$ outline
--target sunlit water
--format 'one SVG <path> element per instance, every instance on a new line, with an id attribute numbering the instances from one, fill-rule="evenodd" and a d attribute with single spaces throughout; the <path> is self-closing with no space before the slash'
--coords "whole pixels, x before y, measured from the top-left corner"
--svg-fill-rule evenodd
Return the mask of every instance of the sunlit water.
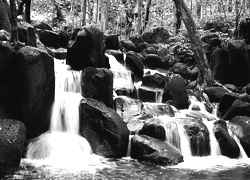
<path id="1" fill-rule="evenodd" d="M 165 124 L 165 128 L 167 132 L 167 141 L 179 149 L 184 156 L 184 162 L 174 166 L 168 166 L 164 167 L 144 162 L 139 162 L 128 157 L 120 159 L 108 159 L 97 156 L 93 154 L 87 140 L 78 135 L 79 127 L 77 108 L 82 98 L 80 94 L 80 83 L 79 85 L 80 76 L 79 72 L 68 71 L 62 75 L 60 72 L 64 72 L 68 68 L 59 62 L 59 66 L 56 66 L 56 77 L 60 77 L 56 84 L 56 94 L 54 107 L 51 123 L 50 131 L 42 135 L 31 143 L 28 151 L 27 158 L 22 159 L 20 169 L 13 174 L 1 178 L 4 179 L 59 179 L 63 180 L 74 179 L 103 179 L 107 180 L 114 179 L 135 179 L 152 180 L 156 179 L 177 180 L 204 180 L 208 179 L 215 180 L 233 180 L 237 179 L 244 180 L 250 179 L 250 159 L 246 157 L 245 153 L 236 137 L 231 134 L 236 140 L 241 149 L 241 156 L 237 159 L 231 159 L 220 155 L 219 147 L 213 134 L 212 127 L 212 122 L 204 122 L 208 128 L 210 135 L 211 156 L 201 157 L 197 157 L 191 156 L 190 143 L 184 128 L 172 119 L 172 123 Z"/>

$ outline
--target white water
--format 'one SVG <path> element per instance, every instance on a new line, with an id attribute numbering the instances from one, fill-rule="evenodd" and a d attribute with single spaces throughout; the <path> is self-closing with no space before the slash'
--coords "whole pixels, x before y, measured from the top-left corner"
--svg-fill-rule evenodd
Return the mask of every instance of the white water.
<path id="1" fill-rule="evenodd" d="M 55 70 L 56 83 L 55 86 L 55 99 L 54 104 L 52 110 L 51 122 L 50 127 L 50 131 L 41 135 L 29 144 L 27 152 L 27 159 L 30 160 L 30 159 L 37 160 L 36 164 L 44 164 L 59 168 L 63 168 L 69 170 L 83 170 L 92 171 L 94 170 L 93 166 L 96 166 L 100 161 L 100 157 L 93 154 L 90 145 L 86 139 L 79 135 L 79 108 L 80 102 L 83 98 L 81 95 L 80 78 L 81 80 L 81 72 L 67 70 L 68 67 L 64 64 L 56 63 Z"/>

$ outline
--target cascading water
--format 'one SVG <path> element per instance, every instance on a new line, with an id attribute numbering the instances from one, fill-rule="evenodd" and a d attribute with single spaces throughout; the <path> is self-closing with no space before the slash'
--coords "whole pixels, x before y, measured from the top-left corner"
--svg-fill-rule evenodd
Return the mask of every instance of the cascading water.
<path id="1" fill-rule="evenodd" d="M 43 163 L 56 167 L 69 169 L 72 170 L 91 170 L 91 163 L 97 163 L 98 156 L 93 155 L 91 148 L 87 140 L 79 135 L 79 106 L 81 99 L 82 101 L 80 82 L 81 72 L 67 70 L 67 66 L 64 64 L 56 63 L 55 70 L 56 83 L 55 86 L 55 99 L 52 111 L 51 121 L 50 128 L 49 132 L 43 134 L 30 143 L 28 147 L 27 154 L 27 159 L 32 159 L 43 160 Z"/>

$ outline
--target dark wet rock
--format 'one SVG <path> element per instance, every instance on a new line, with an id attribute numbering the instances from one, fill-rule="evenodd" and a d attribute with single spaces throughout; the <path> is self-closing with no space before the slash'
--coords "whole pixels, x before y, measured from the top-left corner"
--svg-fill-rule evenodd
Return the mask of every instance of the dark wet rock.
<path id="1" fill-rule="evenodd" d="M 114 99 L 115 104 L 115 109 L 117 113 L 121 116 L 124 122 L 128 123 L 131 118 L 137 115 L 141 114 L 143 105 L 141 101 L 137 99 L 130 98 L 126 96 L 119 96 Z"/>
<path id="2" fill-rule="evenodd" d="M 48 30 L 38 30 L 37 32 L 40 40 L 44 45 L 48 47 L 59 48 L 60 42 L 60 38 L 58 34 L 58 33 Z"/>
<path id="3" fill-rule="evenodd" d="M 192 81 L 196 80 L 198 78 L 199 74 L 200 71 L 198 67 L 196 67 L 196 66 L 192 68 L 188 68 L 187 74 L 187 78 L 191 80 Z"/>
<path id="4" fill-rule="evenodd" d="M 230 66 L 231 76 L 231 84 L 233 84 L 237 86 L 243 86 L 247 85 L 250 81 L 250 63 L 247 51 L 245 42 L 241 40 L 233 40 L 228 42 L 228 48 L 230 59 L 230 63 L 229 61 Z"/>
<path id="5" fill-rule="evenodd" d="M 89 68 L 85 68 L 82 72 L 81 84 L 82 90 L 82 96 L 88 98 L 92 98 L 98 100 L 102 102 L 107 106 L 112 108 L 114 107 L 113 98 L 113 75 L 111 71 L 105 68 L 99 68 L 87 67 Z"/>
<path id="6" fill-rule="evenodd" d="M 159 94 L 160 95 L 162 90 L 153 88 L 151 88 L 144 86 L 140 86 L 138 90 L 138 97 L 141 101 L 146 102 L 157 102 L 157 98 Z"/>
<path id="7" fill-rule="evenodd" d="M 141 36 L 143 40 L 144 41 L 150 44 L 154 43 L 153 37 L 152 34 L 154 33 L 150 32 L 143 32 L 143 34 Z"/>
<path id="8" fill-rule="evenodd" d="M 23 121 L 27 128 L 27 135 L 28 139 L 33 138 L 45 132 L 49 129 L 51 113 L 51 109 L 54 101 L 55 81 L 54 67 L 54 63 L 53 58 L 44 51 L 33 47 L 27 46 L 22 48 L 18 51 L 17 58 L 17 64 L 16 75 L 18 86 L 17 88 L 19 99 L 16 101 L 20 103 L 20 109 Z"/>
<path id="9" fill-rule="evenodd" d="M 229 60 L 229 55 L 228 51 L 221 48 L 216 48 L 212 53 L 211 55 L 210 62 L 211 65 L 210 66 L 212 75 L 214 78 L 216 80 L 223 84 L 230 82 L 230 77 Z"/>
<path id="10" fill-rule="evenodd" d="M 161 74 L 157 73 L 156 73 L 152 75 L 147 75 L 143 76 L 142 81 L 142 85 L 145 86 L 153 88 L 164 88 L 166 84 L 167 78 L 167 77 Z"/>
<path id="11" fill-rule="evenodd" d="M 158 27 L 157 29 L 156 27 L 153 31 L 152 35 L 153 43 L 157 44 L 162 43 L 167 43 L 170 36 L 169 32 L 167 31 L 169 30 L 167 30 L 162 27 Z"/>
<path id="12" fill-rule="evenodd" d="M 87 98 L 81 101 L 80 108 L 80 134 L 87 139 L 94 153 L 105 157 L 116 158 L 126 156 L 129 137 L 129 131 L 125 123 L 119 115 L 112 109 L 107 107 L 101 102 L 91 98 Z"/>
<path id="13" fill-rule="evenodd" d="M 164 128 L 164 124 L 160 120 L 156 118 L 152 118 L 150 121 L 145 123 L 142 128 L 138 133 L 140 135 L 146 135 L 160 140 L 165 141 L 166 139 L 166 133 Z"/>
<path id="14" fill-rule="evenodd" d="M 164 64 L 163 65 L 163 60 L 161 59 L 159 55 L 155 54 L 147 54 L 143 62 L 144 66 L 151 69 L 163 68 Z"/>
<path id="15" fill-rule="evenodd" d="M 105 53 L 109 54 L 114 56 L 119 63 L 124 64 L 124 56 L 122 52 L 118 50 L 116 50 L 108 49 L 110 50 L 106 50 Z"/>
<path id="16" fill-rule="evenodd" d="M 131 40 L 121 40 L 121 44 L 122 46 L 127 52 L 132 51 L 136 51 L 136 47 Z"/>
<path id="17" fill-rule="evenodd" d="M 144 49 L 146 48 L 146 46 L 141 36 L 137 34 L 135 35 L 133 35 L 129 37 L 129 39 L 135 46 L 136 47 L 135 52 L 139 53 L 140 52 Z"/>
<path id="18" fill-rule="evenodd" d="M 48 24 L 42 21 L 39 21 L 35 23 L 34 22 L 33 26 L 38 29 L 47 30 L 52 31 L 53 30 L 51 26 Z"/>
<path id="19" fill-rule="evenodd" d="M 11 29 L 10 14 L 9 4 L 8 4 L 7 0 L 0 0 L 0 30 L 3 29 L 8 32 L 11 33 Z"/>
<path id="20" fill-rule="evenodd" d="M 221 99 L 223 95 L 228 94 L 230 94 L 229 91 L 221 87 L 208 87 L 206 88 L 205 88 L 204 92 L 206 93 L 208 97 L 210 102 L 220 102 Z"/>
<path id="21" fill-rule="evenodd" d="M 226 120 L 229 120 L 235 117 L 236 116 L 250 116 L 250 104 L 249 102 L 245 102 L 239 99 L 236 99 L 229 107 L 225 112 L 224 114 L 220 114 L 224 116 L 221 116 L 221 117 Z M 220 112 L 220 108 L 219 106 L 219 110 Z M 228 103 L 229 105 L 231 104 L 229 103 Z M 220 105 L 221 107 L 221 104 Z"/>
<path id="22" fill-rule="evenodd" d="M 138 53 L 131 51 L 129 51 L 126 56 L 126 67 L 132 71 L 137 78 L 141 79 L 143 76 L 144 72 L 143 57 Z"/>
<path id="23" fill-rule="evenodd" d="M 250 44 L 250 18 L 246 18 L 242 20 L 239 25 L 239 33 L 240 37 L 244 40 L 246 44 Z"/>
<path id="24" fill-rule="evenodd" d="M 214 134 L 219 144 L 221 152 L 221 154 L 230 158 L 238 158 L 239 156 L 240 150 L 235 140 L 229 134 L 227 125 L 225 120 L 218 120 L 214 122 L 214 126 L 213 131 L 214 129 Z"/>
<path id="25" fill-rule="evenodd" d="M 138 160 L 139 161 L 144 161 L 152 163 L 159 165 L 166 166 L 172 165 L 176 165 L 181 162 L 183 162 L 183 157 L 177 149 L 171 145 L 166 142 L 159 140 L 149 136 L 143 135 L 136 135 L 132 138 L 131 143 L 131 157 Z"/>
<path id="26" fill-rule="evenodd" d="M 69 65 L 75 70 L 82 70 L 87 67 L 108 68 L 109 68 L 108 60 L 106 58 L 104 52 L 105 54 L 105 46 L 103 40 L 104 39 L 103 32 L 98 28 L 94 26 L 85 26 L 81 29 L 78 29 L 74 32 L 70 41 L 69 40 L 67 55 L 66 60 L 68 65 Z"/>
<path id="27" fill-rule="evenodd" d="M 16 52 L 9 42 L 4 42 L 0 41 L 0 118 L 12 118 L 16 119 L 20 118 L 20 114 L 19 109 L 16 102 L 17 96 L 16 79 L 15 70 Z"/>
<path id="28" fill-rule="evenodd" d="M 24 21 L 20 21 L 22 22 L 18 22 L 18 35 L 19 41 L 25 43 L 26 46 L 30 46 L 37 47 L 37 42 L 36 37 L 35 30 L 33 26 Z"/>
<path id="29" fill-rule="evenodd" d="M 108 35 L 105 42 L 106 48 L 106 49 L 119 50 L 119 35 L 115 34 L 111 34 L 113 35 Z"/>
<path id="30" fill-rule="evenodd" d="M 157 52 L 157 54 L 162 58 L 160 59 L 164 59 L 169 53 L 169 50 L 166 48 L 160 45 L 159 46 Z"/>
<path id="31" fill-rule="evenodd" d="M 70 37 L 67 31 L 63 30 L 59 30 L 58 32 L 59 40 L 59 47 L 63 48 L 67 48 L 69 40 L 70 40 Z"/>
<path id="32" fill-rule="evenodd" d="M 187 133 L 190 138 L 190 142 L 191 150 L 193 156 L 205 156 L 210 154 L 209 134 L 209 132 L 206 126 L 201 120 L 194 118 L 178 118 L 174 121 L 176 121 L 184 127 Z"/>
<path id="33" fill-rule="evenodd" d="M 163 100 L 163 102 L 165 102 L 169 100 L 171 100 L 173 101 L 173 105 L 178 109 L 187 109 L 189 105 L 188 98 L 187 90 L 184 79 L 179 75 L 177 74 L 172 74 L 164 89 Z"/>
<path id="34" fill-rule="evenodd" d="M 249 158 L 250 156 L 250 120 L 249 116 L 236 116 L 230 120 L 229 123 L 232 133 L 236 135 L 240 140 L 240 142 L 243 148 L 248 156 Z"/>
<path id="35" fill-rule="evenodd" d="M 11 119 L 0 119 L 0 128 L 1 126 L 0 135 L 0 173 L 1 175 L 5 174 L 9 174 L 12 173 L 19 168 L 19 167 L 24 149 L 24 146 L 26 134 L 26 129 L 25 125 L 21 122 L 17 120 Z"/>

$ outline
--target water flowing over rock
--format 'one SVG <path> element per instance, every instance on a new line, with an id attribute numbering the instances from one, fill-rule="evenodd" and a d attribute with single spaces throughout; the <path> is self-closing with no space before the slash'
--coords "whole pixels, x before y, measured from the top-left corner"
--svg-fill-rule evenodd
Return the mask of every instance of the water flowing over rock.
<path id="1" fill-rule="evenodd" d="M 3 29 L 10 33 L 11 31 L 10 13 L 9 5 L 8 4 L 7 0 L 0 0 L 0 30 Z"/>
<path id="2" fill-rule="evenodd" d="M 88 140 L 94 153 L 106 157 L 122 157 L 127 155 L 127 149 L 129 133 L 128 129 L 126 125 L 121 118 L 113 109 L 106 107 L 104 103 L 91 98 L 86 98 L 81 102 L 80 109 L 80 134 Z"/>
<path id="3" fill-rule="evenodd" d="M 11 119 L 0 119 L 0 170 L 0 174 L 2 175 L 7 173 L 11 173 L 19 168 L 19 167 L 24 149 L 24 147 L 26 131 L 25 125 L 21 122 L 17 120 Z"/>
<path id="4" fill-rule="evenodd" d="M 235 116 L 235 117 L 231 119 L 229 125 L 232 132 L 234 134 L 240 139 L 240 142 L 245 151 L 249 158 L 250 156 L 250 120 L 249 116 Z"/>
<path id="5" fill-rule="evenodd" d="M 131 157 L 139 160 L 140 161 L 145 161 L 164 166 L 169 165 L 175 165 L 181 162 L 183 162 L 183 157 L 180 153 L 175 147 L 171 145 L 166 142 L 159 140 L 149 136 L 143 135 L 136 135 L 132 138 L 131 143 Z"/>
<path id="6" fill-rule="evenodd" d="M 17 72 L 18 86 L 17 88 L 19 97 L 18 102 L 21 106 L 21 113 L 22 119 L 25 124 L 27 128 L 27 139 L 33 138 L 45 132 L 49 129 L 50 118 L 51 114 L 51 109 L 54 100 L 55 86 L 54 63 L 53 58 L 44 51 L 33 47 L 27 46 L 19 50 L 17 56 Z"/>
<path id="7" fill-rule="evenodd" d="M 84 26 L 83 29 L 79 29 L 74 32 L 74 34 L 69 42 L 68 46 L 67 57 L 66 56 L 67 64 L 69 65 L 75 70 L 82 70 L 87 67 L 105 68 L 109 67 L 109 66 L 104 53 L 105 52 L 105 48 L 103 40 L 104 39 L 103 34 L 97 27 L 93 26 Z"/>
<path id="8" fill-rule="evenodd" d="M 113 96 L 113 75 L 111 71 L 105 68 L 97 68 L 87 67 L 89 68 L 85 68 L 82 72 L 82 78 L 81 82 L 82 92 L 83 97 L 89 98 L 93 98 L 97 100 L 102 101 L 107 106 L 112 108 L 114 107 Z"/>
<path id="9" fill-rule="evenodd" d="M 231 137 L 228 131 L 228 128 L 226 122 L 223 120 L 218 120 L 214 122 L 214 130 L 215 136 L 220 146 L 222 156 L 223 155 L 232 158 L 238 158 L 239 156 L 240 150 L 237 144 L 233 138 L 234 137 Z"/>

